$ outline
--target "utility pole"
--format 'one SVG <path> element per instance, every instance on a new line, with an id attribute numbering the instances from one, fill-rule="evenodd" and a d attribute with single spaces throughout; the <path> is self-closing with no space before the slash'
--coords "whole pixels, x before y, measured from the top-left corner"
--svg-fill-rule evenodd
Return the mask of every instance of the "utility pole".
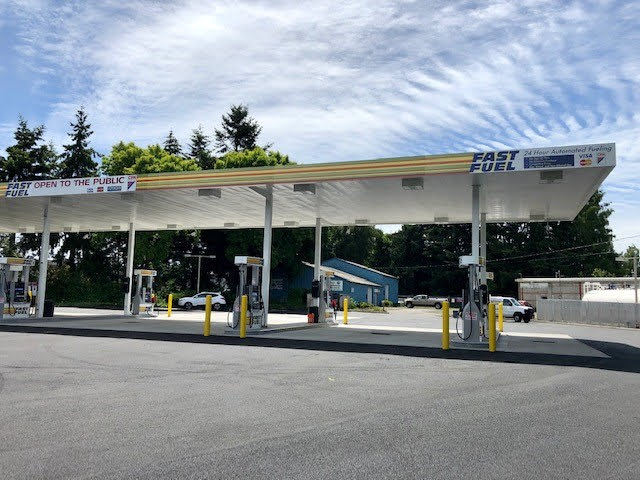
<path id="1" fill-rule="evenodd" d="M 196 258 L 198 259 L 198 263 L 197 284 L 196 293 L 200 293 L 201 266 L 202 260 L 202 258 L 216 259 L 216 255 L 212 255 L 190 254 L 184 254 L 185 258 Z"/>

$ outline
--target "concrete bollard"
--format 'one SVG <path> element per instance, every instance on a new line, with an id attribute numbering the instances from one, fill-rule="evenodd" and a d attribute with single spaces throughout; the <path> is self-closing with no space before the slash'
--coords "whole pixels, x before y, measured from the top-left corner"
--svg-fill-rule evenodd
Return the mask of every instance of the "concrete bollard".
<path id="1" fill-rule="evenodd" d="M 448 350 L 450 345 L 449 330 L 449 301 L 443 301 L 442 304 L 442 350 Z"/>
<path id="2" fill-rule="evenodd" d="M 248 296 L 244 294 L 241 298 L 240 325 L 240 338 L 246 338 L 247 322 L 247 318 Z"/>
<path id="3" fill-rule="evenodd" d="M 488 306 L 488 312 L 489 334 L 489 352 L 496 352 L 496 307 L 495 303 L 490 303 Z"/>
<path id="4" fill-rule="evenodd" d="M 205 311 L 204 334 L 204 336 L 210 336 L 211 320 L 211 303 L 212 299 L 211 295 L 206 295 Z"/>
<path id="5" fill-rule="evenodd" d="M 348 324 L 348 298 L 345 297 L 343 301 L 343 324 L 346 325 Z"/>
<path id="6" fill-rule="evenodd" d="M 167 317 L 171 317 L 172 311 L 173 294 L 169 294 L 168 298 L 167 307 Z"/>

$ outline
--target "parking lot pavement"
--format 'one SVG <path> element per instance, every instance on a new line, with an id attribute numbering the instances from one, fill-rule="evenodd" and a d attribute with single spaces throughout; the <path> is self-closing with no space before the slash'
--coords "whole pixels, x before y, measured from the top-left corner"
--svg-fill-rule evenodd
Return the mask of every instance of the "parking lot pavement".
<path id="1" fill-rule="evenodd" d="M 640 374 L 563 366 L 502 363 L 364 353 L 203 344 L 0 332 L 0 477 L 13 479 L 130 478 L 268 478 L 375 478 L 538 479 L 543 478 L 640 479 L 640 436 L 637 400 L 640 396 Z"/>

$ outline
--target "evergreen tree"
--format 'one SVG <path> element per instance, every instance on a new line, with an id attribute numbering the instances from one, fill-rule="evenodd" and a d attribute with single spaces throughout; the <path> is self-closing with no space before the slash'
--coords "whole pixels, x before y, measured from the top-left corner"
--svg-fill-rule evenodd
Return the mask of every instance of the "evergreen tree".
<path id="1" fill-rule="evenodd" d="M 71 139 L 71 143 L 63 146 L 64 150 L 61 156 L 61 162 L 59 166 L 58 176 L 62 178 L 79 177 L 89 177 L 97 175 L 98 169 L 97 163 L 92 159 L 99 155 L 94 149 L 89 147 L 89 137 L 94 133 L 91 129 L 91 125 L 87 123 L 87 115 L 82 106 L 76 113 L 76 123 L 70 123 L 72 128 L 72 132 L 68 134 Z"/>
<path id="2" fill-rule="evenodd" d="M 180 145 L 177 139 L 174 135 L 171 129 L 163 144 L 164 150 L 171 155 L 176 156 L 182 156 L 182 150 Z"/>
<path id="3" fill-rule="evenodd" d="M 20 115 L 18 127 L 14 134 L 16 143 L 6 149 L 7 157 L 0 157 L 0 182 L 23 180 L 33 180 L 50 178 L 55 167 L 57 157 L 53 145 L 44 143 L 43 138 L 45 128 L 42 124 L 31 129 L 24 118 Z"/>
<path id="4" fill-rule="evenodd" d="M 199 168 L 203 170 L 211 169 L 215 168 L 216 158 L 211 153 L 208 148 L 211 142 L 210 138 L 205 134 L 202 128 L 202 125 L 192 131 L 189 147 L 190 147 L 190 152 L 189 156 L 197 163 Z"/>
<path id="5" fill-rule="evenodd" d="M 220 153 L 225 153 L 231 151 L 251 150 L 257 146 L 256 141 L 261 132 L 262 128 L 254 119 L 248 116 L 248 107 L 243 105 L 232 105 L 229 114 L 222 115 L 222 129 L 215 129 L 216 145 L 216 150 Z"/>

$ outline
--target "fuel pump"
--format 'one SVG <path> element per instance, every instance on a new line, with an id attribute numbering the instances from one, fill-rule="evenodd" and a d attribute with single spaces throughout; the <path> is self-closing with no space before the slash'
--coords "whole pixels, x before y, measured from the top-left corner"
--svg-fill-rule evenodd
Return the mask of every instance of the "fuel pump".
<path id="1" fill-rule="evenodd" d="M 10 257 L 0 257 L 0 320 L 8 318 L 28 318 L 30 314 L 31 299 L 29 293 L 29 275 L 30 269 L 34 264 L 33 260 L 29 259 Z"/>
<path id="2" fill-rule="evenodd" d="M 331 280 L 334 275 L 334 271 L 321 271 L 319 280 L 312 281 L 312 289 L 311 293 L 312 299 L 312 304 L 309 309 L 309 313 L 314 315 L 314 323 L 330 322 L 328 323 L 335 322 L 335 312 L 331 300 Z"/>
<path id="3" fill-rule="evenodd" d="M 239 329 L 241 312 L 240 311 L 242 295 L 247 295 L 248 299 L 247 310 L 247 330 L 258 330 L 265 326 L 264 305 L 261 290 L 261 271 L 263 267 L 263 259 L 258 257 L 244 256 L 236 256 L 234 262 L 239 270 L 239 282 L 236 296 L 233 306 L 231 323 L 227 325 L 234 330 Z"/>
<path id="4" fill-rule="evenodd" d="M 132 312 L 135 316 L 141 313 L 146 313 L 150 315 L 154 314 L 154 309 L 157 299 L 153 287 L 153 281 L 157 274 L 157 270 L 143 269 L 137 269 L 133 271 L 136 278 L 136 285 L 132 305 Z"/>
<path id="5" fill-rule="evenodd" d="M 486 285 L 481 284 L 480 277 L 480 270 L 484 266 L 484 258 L 475 258 L 471 255 L 459 257 L 459 266 L 468 268 L 468 284 L 463 293 L 463 306 L 461 318 L 463 325 L 462 336 L 456 327 L 460 338 L 465 341 L 483 343 L 488 341 L 487 329 L 488 323 L 487 315 L 488 293 Z"/>

